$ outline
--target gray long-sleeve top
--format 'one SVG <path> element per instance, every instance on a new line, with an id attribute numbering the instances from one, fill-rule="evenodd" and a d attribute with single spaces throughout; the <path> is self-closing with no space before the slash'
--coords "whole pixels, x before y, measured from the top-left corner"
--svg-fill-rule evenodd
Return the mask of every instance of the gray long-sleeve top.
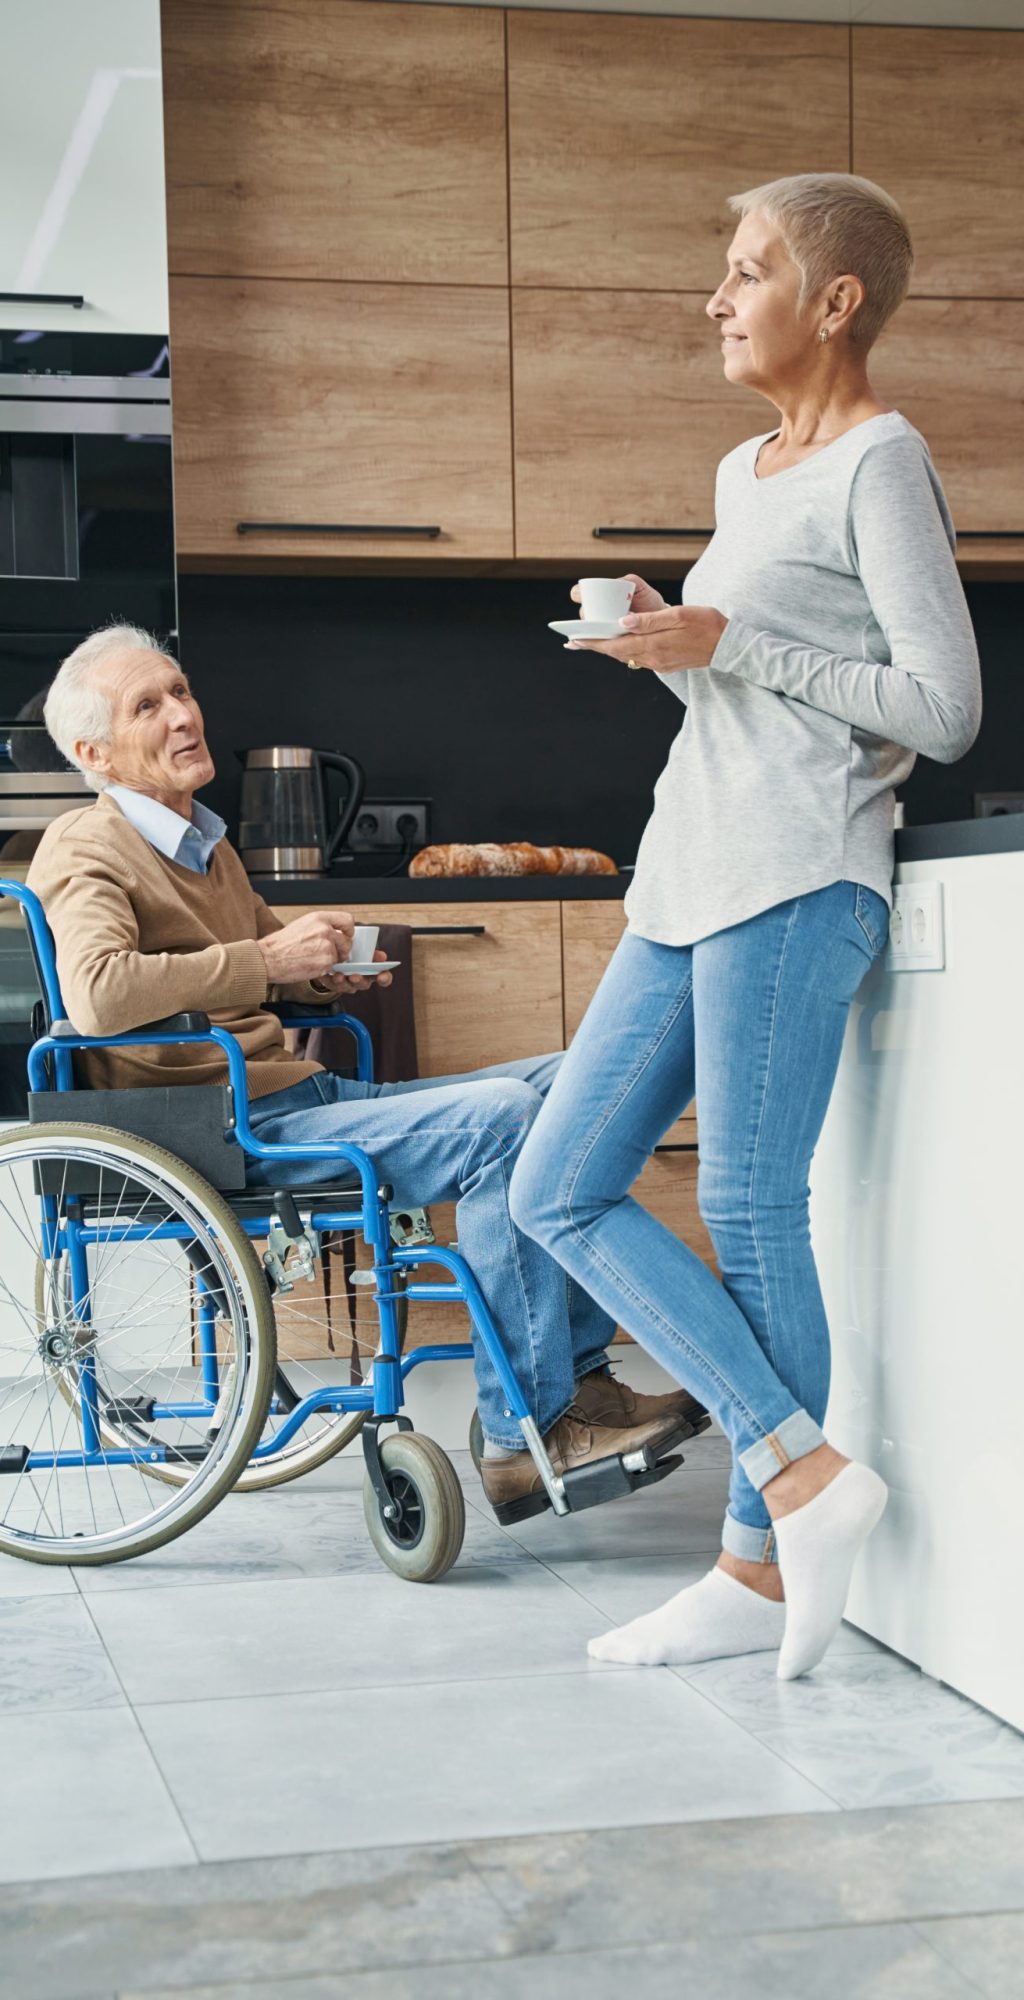
<path id="1" fill-rule="evenodd" d="M 716 607 L 729 621 L 708 667 L 659 676 L 688 708 L 660 779 L 625 905 L 630 930 L 660 943 L 685 945 L 790 899 L 846 879 L 874 888 L 892 905 L 894 793 L 921 754 L 950 764 L 970 749 L 981 722 L 980 672 L 976 641 L 955 561 L 955 529 L 923 436 L 896 410 L 860 423 L 801 463 L 760 479 L 754 473 L 758 450 L 774 432 L 743 441 L 717 467 L 715 534 L 683 583 L 682 602 Z"/>

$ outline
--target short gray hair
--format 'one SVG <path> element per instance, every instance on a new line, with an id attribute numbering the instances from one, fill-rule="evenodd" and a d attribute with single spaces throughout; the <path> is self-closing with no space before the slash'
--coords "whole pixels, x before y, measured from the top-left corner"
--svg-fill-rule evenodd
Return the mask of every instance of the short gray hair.
<path id="1" fill-rule="evenodd" d="M 728 198 L 727 206 L 740 217 L 758 209 L 774 222 L 789 254 L 801 273 L 798 309 L 825 290 L 832 280 L 845 273 L 860 277 L 866 294 L 849 327 L 850 344 L 865 354 L 907 294 L 913 262 L 913 247 L 907 222 L 895 200 L 878 185 L 862 177 L 845 173 L 818 173 L 784 177 Z"/>
<path id="2" fill-rule="evenodd" d="M 66 759 L 84 772 L 89 786 L 100 792 L 110 780 L 86 769 L 75 754 L 75 743 L 84 740 L 106 745 L 111 740 L 113 712 L 110 696 L 94 683 L 101 669 L 126 651 L 145 650 L 166 658 L 158 640 L 146 630 L 126 623 L 114 623 L 91 634 L 65 658 L 48 691 L 43 712 L 46 729 Z"/>

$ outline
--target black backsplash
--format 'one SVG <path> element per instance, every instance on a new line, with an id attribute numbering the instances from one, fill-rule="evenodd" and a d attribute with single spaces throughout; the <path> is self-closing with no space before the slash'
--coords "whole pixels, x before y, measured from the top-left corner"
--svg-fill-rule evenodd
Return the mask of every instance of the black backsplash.
<path id="1" fill-rule="evenodd" d="M 218 777 L 203 795 L 236 831 L 240 769 L 233 751 L 261 744 L 296 742 L 349 751 L 365 766 L 368 797 L 431 797 L 434 840 L 526 840 L 596 846 L 621 863 L 632 861 L 651 805 L 651 791 L 683 714 L 678 702 L 649 674 L 631 675 L 594 655 L 568 655 L 545 621 L 574 615 L 566 580 L 421 578 L 298 578 L 183 576 L 179 584 L 181 651 L 203 706 Z M 907 825 L 972 817 L 976 791 L 1024 790 L 1024 674 L 1021 667 L 1024 583 L 980 583 L 966 586 L 983 669 L 984 721 L 972 752 L 949 767 L 920 758 L 902 793 Z"/>

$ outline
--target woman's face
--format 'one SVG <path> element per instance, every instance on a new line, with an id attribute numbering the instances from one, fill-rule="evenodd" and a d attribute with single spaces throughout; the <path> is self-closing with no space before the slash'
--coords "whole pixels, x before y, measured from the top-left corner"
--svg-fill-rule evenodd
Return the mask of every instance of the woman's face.
<path id="1" fill-rule="evenodd" d="M 796 309 L 801 276 L 767 217 L 754 210 L 742 219 L 727 253 L 728 273 L 705 309 L 719 325 L 726 377 L 758 389 L 783 379 L 805 365 L 818 337 L 819 312 L 814 301 L 808 301 L 800 315 Z"/>

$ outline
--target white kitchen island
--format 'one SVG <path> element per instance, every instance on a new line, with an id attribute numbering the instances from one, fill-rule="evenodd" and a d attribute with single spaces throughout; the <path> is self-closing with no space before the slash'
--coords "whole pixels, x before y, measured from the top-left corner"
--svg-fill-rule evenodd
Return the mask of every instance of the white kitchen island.
<path id="1" fill-rule="evenodd" d="M 922 970 L 888 950 L 869 972 L 852 1007 L 837 1084 L 811 1174 L 812 1235 L 832 1333 L 833 1377 L 827 1429 L 837 1447 L 872 1464 L 890 1484 L 890 1505 L 858 1565 L 848 1615 L 859 1627 L 1005 1719 L 1024 1729 L 1024 1595 L 1020 1583 L 1024 1495 L 1024 816 L 905 831 L 897 837 L 896 885 L 913 900 L 921 885 L 941 884 L 945 964 Z M 926 954 L 928 913 L 921 909 L 916 928 Z"/>

